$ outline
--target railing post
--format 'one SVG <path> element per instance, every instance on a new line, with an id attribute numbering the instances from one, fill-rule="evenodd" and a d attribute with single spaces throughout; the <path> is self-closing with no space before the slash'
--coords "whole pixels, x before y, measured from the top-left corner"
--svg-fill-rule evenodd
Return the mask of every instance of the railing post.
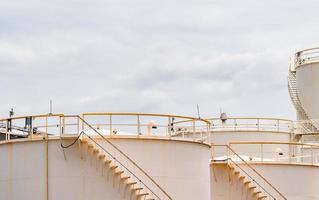
<path id="1" fill-rule="evenodd" d="M 289 148 L 289 161 L 288 159 L 289 163 L 290 164 L 291 164 L 292 156 L 294 153 L 292 155 L 292 151 L 291 144 L 288 144 Z"/>
<path id="2" fill-rule="evenodd" d="M 78 116 L 77 119 L 77 134 L 80 134 L 80 122 Z"/>
<path id="3" fill-rule="evenodd" d="M 138 123 L 137 129 L 137 133 L 138 131 L 137 135 L 141 135 L 141 131 L 140 122 L 140 115 L 137 115 L 137 125 Z"/>
<path id="4" fill-rule="evenodd" d="M 110 133 L 110 136 L 112 136 L 112 116 L 110 113 L 109 118 Z"/>
<path id="5" fill-rule="evenodd" d="M 263 151 L 263 144 L 261 144 L 261 161 L 263 164 L 263 156 L 264 158 Z"/>
<path id="6" fill-rule="evenodd" d="M 280 129 L 279 128 L 279 124 L 280 126 L 279 121 L 278 119 L 277 122 L 277 131 L 278 133 Z"/>
<path id="7" fill-rule="evenodd" d="M 207 134 L 205 134 L 209 137 L 208 140 L 209 144 L 211 144 L 211 133 L 209 124 L 206 125 L 207 129 Z"/>
<path id="8" fill-rule="evenodd" d="M 172 121 L 170 115 L 168 118 L 168 123 L 167 132 L 166 136 L 167 136 L 171 137 L 171 130 L 172 126 L 171 128 L 172 124 Z"/>
<path id="9" fill-rule="evenodd" d="M 257 122 L 257 131 L 260 131 L 260 121 L 258 117 Z"/>
<path id="10" fill-rule="evenodd" d="M 46 116 L 45 119 L 45 132 L 47 138 L 48 135 L 48 116 Z"/>
<path id="11" fill-rule="evenodd" d="M 196 136 L 195 124 L 195 120 L 193 120 L 193 139 L 195 142 Z"/>

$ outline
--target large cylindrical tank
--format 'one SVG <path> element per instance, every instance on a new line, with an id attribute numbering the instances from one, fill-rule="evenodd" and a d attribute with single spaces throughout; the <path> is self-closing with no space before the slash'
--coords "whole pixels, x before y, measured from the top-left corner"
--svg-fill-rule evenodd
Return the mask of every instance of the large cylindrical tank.
<path id="1" fill-rule="evenodd" d="M 62 149 L 59 143 L 70 144 L 77 138 L 73 137 L 63 138 L 62 140 L 58 137 L 53 137 L 46 140 L 42 138 L 34 139 L 27 139 L 4 141 L 0 142 L 0 199 L 11 200 L 18 200 L 22 199 L 31 200 L 70 200 L 74 199 L 79 200 L 127 200 L 131 199 L 126 186 L 108 169 L 97 155 L 80 143 L 75 143 L 67 149 Z M 182 141 L 170 139 L 134 137 L 113 137 L 109 139 L 116 145 L 149 174 L 160 185 L 171 195 L 174 200 L 185 199 L 191 199 L 210 200 L 210 178 L 209 180 L 210 145 L 188 141 Z M 96 139 L 101 145 L 105 145 L 105 141 Z M 128 166 L 130 170 L 135 169 L 129 164 L 123 163 Z M 133 173 L 138 175 L 135 170 Z M 118 156 L 115 152 L 113 155 Z"/>
<path id="2" fill-rule="evenodd" d="M 319 104 L 318 106 L 319 98 L 319 48 L 312 48 L 314 49 L 309 49 L 297 52 L 295 61 L 296 79 L 298 95 L 302 106 L 308 116 L 309 119 L 319 119 Z"/>

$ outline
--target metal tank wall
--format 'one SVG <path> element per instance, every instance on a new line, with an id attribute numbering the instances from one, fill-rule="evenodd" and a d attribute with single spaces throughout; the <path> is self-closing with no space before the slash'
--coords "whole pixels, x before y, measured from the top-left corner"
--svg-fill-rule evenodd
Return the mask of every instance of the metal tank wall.
<path id="1" fill-rule="evenodd" d="M 75 145 L 63 152 L 60 146 L 60 140 L 49 140 L 47 149 L 45 140 L 5 143 L 0 143 L 0 199 L 7 200 L 44 200 L 48 199 L 53 200 L 68 200 L 72 199 L 81 200 L 118 200 L 129 199 L 123 189 L 119 188 L 119 184 L 116 184 L 114 178 L 103 175 L 101 169 L 98 164 L 96 159 L 85 152 L 80 150 L 79 146 Z M 48 169 L 46 164 L 48 160 Z M 48 177 L 46 174 L 47 169 Z"/>
<path id="2" fill-rule="evenodd" d="M 211 135 L 212 140 L 211 138 L 212 143 L 217 144 L 229 144 L 229 142 L 237 142 L 246 141 L 244 142 L 253 141 L 263 141 L 268 142 L 266 141 L 286 142 L 290 142 L 292 137 L 290 133 L 282 132 L 268 132 L 258 131 L 260 132 L 254 131 L 220 131 L 218 132 L 212 132 Z"/>
<path id="3" fill-rule="evenodd" d="M 260 173 L 288 199 L 291 200 L 315 200 L 319 199 L 319 192 L 317 189 L 319 186 L 319 182 L 317 181 L 319 177 L 319 173 L 318 166 L 314 166 L 286 164 L 273 164 L 269 163 L 265 164 L 260 163 L 258 164 L 250 164 Z M 227 168 L 217 164 L 212 164 L 211 167 L 212 174 L 211 177 L 212 196 L 212 200 L 236 199 L 248 199 L 242 197 L 243 193 L 242 194 L 242 189 L 240 194 L 234 188 L 239 187 L 237 182 L 232 182 L 230 178 L 229 179 L 230 174 L 227 170 Z M 254 176 L 254 174 L 249 174 L 259 183 L 263 183 L 263 181 L 259 181 L 260 177 Z M 243 165 L 241 167 L 246 171 L 247 166 Z M 273 191 L 265 185 L 263 185 L 269 191 Z M 259 185 L 253 184 L 257 187 Z M 233 197 L 237 195 L 238 198 Z M 272 195 L 276 195 L 273 192 Z"/>
<path id="4" fill-rule="evenodd" d="M 182 141 L 166 139 L 130 138 L 111 138 L 111 141 L 126 153 L 144 169 L 153 178 L 172 196 L 172 198 L 177 200 L 182 199 L 191 199 L 210 200 L 210 168 L 211 150 L 209 145 L 190 141 Z"/>
<path id="5" fill-rule="evenodd" d="M 45 140 L 42 139 L 34 141 L 15 141 L 11 143 L 0 143 L 0 199 L 13 200 L 27 199 L 38 200 L 67 200 L 71 199 L 84 200 L 125 200 L 129 197 L 112 176 L 108 176 L 103 170 L 97 157 L 89 153 L 85 147 L 77 143 L 68 149 L 63 151 L 60 145 L 61 140 L 56 138 L 54 139 L 49 139 L 47 148 Z M 126 153 L 157 181 L 174 199 L 193 199 L 210 200 L 210 146 L 205 144 L 190 142 L 186 142 L 163 139 L 140 139 L 123 138 L 119 139 L 110 139 Z M 66 144 L 70 143 L 75 139 L 73 138 L 68 141 L 62 140 Z"/>
<path id="6" fill-rule="evenodd" d="M 255 169 L 263 175 L 273 185 L 281 192 L 290 200 L 315 200 L 319 199 L 319 192 L 317 189 L 319 186 L 319 182 L 317 181 L 319 178 L 319 167 L 317 166 L 286 164 L 271 164 L 258 164 L 252 165 Z M 255 177 L 257 180 L 258 182 L 258 177 Z M 242 167 L 245 168 L 245 166 Z"/>
<path id="7" fill-rule="evenodd" d="M 319 62 L 314 62 L 316 63 L 312 63 L 304 64 L 296 68 L 297 84 L 297 88 L 300 100 L 304 109 L 307 113 L 310 118 L 313 119 L 319 119 L 319 108 L 318 104 L 319 100 Z"/>

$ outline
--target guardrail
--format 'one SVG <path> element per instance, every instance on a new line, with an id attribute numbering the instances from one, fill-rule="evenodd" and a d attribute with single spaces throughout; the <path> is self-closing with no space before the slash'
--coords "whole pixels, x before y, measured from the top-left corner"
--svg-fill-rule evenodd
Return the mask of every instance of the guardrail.
<path id="1" fill-rule="evenodd" d="M 239 154 L 244 157 L 247 162 L 260 163 L 270 163 L 289 164 L 293 164 L 310 165 L 319 166 L 319 145 L 315 144 L 311 144 L 283 142 L 230 142 L 229 145 L 232 148 Z"/>
<path id="2" fill-rule="evenodd" d="M 219 118 L 212 118 L 206 119 L 211 122 L 211 131 L 253 131 L 274 132 L 281 132 L 292 133 L 294 128 L 294 126 L 293 121 L 285 119 L 269 118 L 257 118 L 251 117 L 247 118 L 243 117 L 236 117 L 238 118 L 232 117 L 234 118 L 228 118 L 224 120 L 224 121 Z"/>
<path id="3" fill-rule="evenodd" d="M 114 135 L 133 135 L 140 136 L 138 135 L 165 137 L 170 137 L 178 135 L 183 138 L 186 138 L 185 135 L 190 133 L 195 134 L 199 132 L 207 132 L 210 128 L 210 123 L 208 120 L 191 117 L 176 115 L 159 114 L 141 113 L 85 113 L 81 116 L 91 125 L 98 130 L 102 130 L 103 134 Z M 85 124 L 82 128 L 82 130 L 86 130 Z M 194 136 L 193 140 L 197 139 Z"/>
<path id="4" fill-rule="evenodd" d="M 13 136 L 18 137 L 28 137 L 32 139 L 34 136 L 48 134 L 57 135 L 61 134 L 63 130 L 62 125 L 63 125 L 62 120 L 65 114 L 43 114 L 45 115 L 22 116 L 4 119 L 0 119 L 0 133 L 5 134 L 5 140 L 10 140 Z"/>
<path id="5" fill-rule="evenodd" d="M 319 60 L 319 49 L 318 47 L 316 48 L 311 48 L 302 50 L 295 53 L 294 66 L 297 67 L 301 65 L 307 64 L 309 63 L 318 62 Z"/>
<path id="6" fill-rule="evenodd" d="M 76 123 L 68 123 L 62 124 L 63 128 L 65 129 L 71 126 L 71 128 L 76 130 L 79 127 L 85 127 L 85 129 L 77 133 L 78 138 L 86 138 L 90 140 L 97 148 L 101 150 L 106 157 L 107 160 L 112 161 L 112 164 L 117 166 L 119 171 L 123 170 L 126 176 L 131 177 L 133 182 L 134 181 L 141 187 L 150 195 L 152 199 L 161 200 L 173 200 L 162 187 L 146 172 L 134 161 L 126 154 L 116 146 L 108 139 L 89 123 L 81 117 L 77 115 L 68 115 L 63 117 L 64 122 L 68 121 L 72 121 Z M 66 135 L 71 132 L 62 132 L 62 135 Z"/>
<path id="7" fill-rule="evenodd" d="M 287 198 L 274 186 L 263 176 L 251 165 L 242 156 L 229 146 L 227 145 L 212 145 L 212 152 L 213 162 L 227 161 L 228 165 L 232 164 L 236 166 L 237 170 L 238 170 L 244 175 L 260 189 L 265 194 L 270 198 L 274 200 L 280 200 L 278 199 L 287 200 Z M 222 152 L 221 150 L 217 151 L 216 149 L 218 148 L 223 148 Z"/>
<path id="8" fill-rule="evenodd" d="M 200 132 L 202 133 L 207 132 L 210 128 L 210 122 L 204 119 L 200 119 L 186 116 L 162 114 L 136 113 L 86 113 L 82 114 L 83 120 L 85 120 L 103 135 L 108 135 L 112 136 L 117 135 L 143 136 L 160 137 L 169 137 L 178 135 L 179 133 L 181 138 L 189 139 L 184 136 L 192 132 L 194 136 L 191 140 L 197 140 L 196 133 Z M 76 134 L 87 130 L 87 125 L 79 123 L 79 119 L 66 118 L 64 114 L 46 114 L 44 115 L 23 116 L 3 119 L 0 119 L 0 133 L 4 133 L 6 136 L 5 140 L 10 140 L 13 135 L 18 136 L 29 137 L 31 138 L 38 135 L 48 134 L 49 135 Z M 92 130 L 90 131 L 94 134 Z"/>

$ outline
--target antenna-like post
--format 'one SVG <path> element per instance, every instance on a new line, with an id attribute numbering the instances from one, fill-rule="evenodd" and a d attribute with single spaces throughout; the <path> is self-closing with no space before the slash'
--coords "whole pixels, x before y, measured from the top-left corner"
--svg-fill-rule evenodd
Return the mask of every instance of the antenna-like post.
<path id="1" fill-rule="evenodd" d="M 50 110 L 49 115 L 52 115 L 52 100 L 50 98 Z"/>
<path id="2" fill-rule="evenodd" d="M 14 114 L 14 111 L 12 107 L 11 110 L 10 109 L 9 114 L 10 118 L 12 118 Z"/>

